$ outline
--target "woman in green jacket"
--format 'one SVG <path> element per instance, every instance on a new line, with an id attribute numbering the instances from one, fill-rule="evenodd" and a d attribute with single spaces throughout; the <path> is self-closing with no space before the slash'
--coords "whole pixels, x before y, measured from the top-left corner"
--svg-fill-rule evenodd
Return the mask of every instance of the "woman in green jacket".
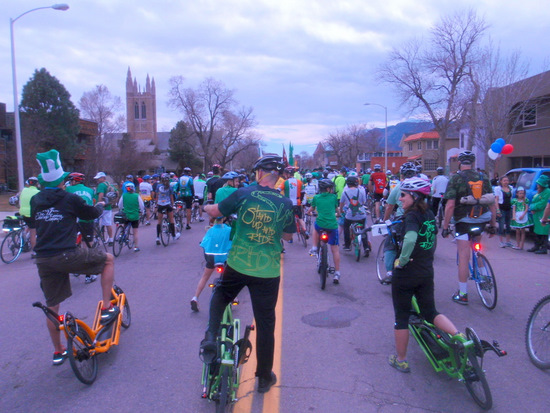
<path id="1" fill-rule="evenodd" d="M 537 192 L 533 198 L 529 208 L 533 213 L 535 240 L 535 245 L 530 249 L 526 251 L 538 254 L 547 254 L 547 240 L 550 227 L 547 225 L 542 225 L 541 221 L 540 221 L 543 216 L 546 206 L 550 198 L 549 179 L 547 175 L 541 175 L 536 182 L 537 186 Z"/>

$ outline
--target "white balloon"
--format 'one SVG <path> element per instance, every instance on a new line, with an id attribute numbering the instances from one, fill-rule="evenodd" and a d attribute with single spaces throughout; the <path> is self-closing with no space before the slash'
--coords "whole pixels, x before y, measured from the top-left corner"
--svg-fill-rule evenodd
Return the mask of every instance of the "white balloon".
<path id="1" fill-rule="evenodd" d="M 495 160 L 499 157 L 499 154 L 495 152 L 491 149 L 488 150 L 488 155 L 490 159 Z"/>

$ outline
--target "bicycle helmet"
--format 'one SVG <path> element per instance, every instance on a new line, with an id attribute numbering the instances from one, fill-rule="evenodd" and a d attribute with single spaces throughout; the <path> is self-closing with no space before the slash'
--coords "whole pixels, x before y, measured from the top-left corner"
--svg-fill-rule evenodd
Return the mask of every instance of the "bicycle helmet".
<path id="1" fill-rule="evenodd" d="M 314 176 L 310 173 L 306 173 L 305 175 L 305 179 L 307 180 L 311 180 L 313 177 Z"/>
<path id="2" fill-rule="evenodd" d="M 359 181 L 357 176 L 355 176 L 351 175 L 353 176 L 348 176 L 346 179 L 346 183 L 348 186 L 352 186 L 356 187 L 357 186 Z"/>
<path id="3" fill-rule="evenodd" d="M 169 178 L 170 178 L 168 173 L 162 173 L 160 177 L 162 181 L 163 180 L 169 180 Z"/>
<path id="4" fill-rule="evenodd" d="M 475 154 L 472 152 L 467 150 L 462 152 L 458 155 L 458 159 L 459 163 L 466 165 L 470 165 L 474 163 L 475 159 Z"/>
<path id="5" fill-rule="evenodd" d="M 431 184 L 427 181 L 421 178 L 416 177 L 412 177 L 404 180 L 400 186 L 401 191 L 411 193 L 411 195 L 416 194 L 421 195 L 425 197 L 429 196 L 431 191 Z"/>
<path id="6" fill-rule="evenodd" d="M 191 168 L 187 167 L 186 166 L 183 170 L 184 173 L 186 174 L 190 174 L 191 172 Z"/>
<path id="7" fill-rule="evenodd" d="M 414 176 L 417 173 L 415 165 L 411 162 L 405 162 L 400 168 L 400 174 L 405 178 L 410 178 Z"/>
<path id="8" fill-rule="evenodd" d="M 387 171 L 386 169 L 386 175 L 392 175 L 392 171 L 388 169 Z"/>
<path id="9" fill-rule="evenodd" d="M 417 173 L 421 173 L 423 169 L 422 167 L 423 166 L 419 164 L 417 165 L 416 166 L 416 171 Z"/>
<path id="10" fill-rule="evenodd" d="M 289 166 L 284 169 L 284 172 L 292 175 L 293 173 L 294 175 L 294 167 L 290 166 Z"/>
<path id="11" fill-rule="evenodd" d="M 370 168 L 368 168 L 367 171 L 368 174 L 371 174 L 372 173 L 372 169 Z"/>
<path id="12" fill-rule="evenodd" d="M 348 173 L 348 177 L 356 177 L 358 176 L 357 172 L 353 171 L 351 171 Z"/>
<path id="13" fill-rule="evenodd" d="M 69 174 L 69 180 L 72 181 L 79 183 L 80 183 L 84 182 L 85 178 L 85 175 L 81 173 L 74 172 Z"/>
<path id="14" fill-rule="evenodd" d="M 320 191 L 324 192 L 328 190 L 329 189 L 334 188 L 334 182 L 333 184 L 332 180 L 328 179 L 324 178 L 326 179 L 320 179 L 318 183 Z"/>
<path id="15" fill-rule="evenodd" d="M 442 167 L 437 167 L 437 169 L 436 170 L 438 175 L 443 175 L 444 171 L 444 168 Z"/>
<path id="16" fill-rule="evenodd" d="M 381 169 L 381 165 L 379 164 L 375 164 L 374 166 L 374 170 L 376 171 L 380 171 Z"/>
<path id="17" fill-rule="evenodd" d="M 284 165 L 280 156 L 276 155 L 265 155 L 257 160 L 253 167 L 253 171 L 260 169 L 267 171 L 277 171 L 280 173 L 283 171 Z"/>
<path id="18" fill-rule="evenodd" d="M 133 183 L 129 182 L 127 183 L 126 183 L 125 187 L 127 190 L 128 191 L 135 191 L 135 185 Z"/>
<path id="19" fill-rule="evenodd" d="M 33 176 L 32 176 L 27 179 L 27 183 L 30 185 L 35 185 L 39 182 L 38 181 L 37 177 Z"/>
<path id="20" fill-rule="evenodd" d="M 144 180 L 148 180 L 152 178 L 151 177 L 150 175 L 144 175 L 143 178 Z"/>
<path id="21" fill-rule="evenodd" d="M 159 174 L 153 174 L 152 177 L 154 179 L 158 179 L 159 178 Z"/>
<path id="22" fill-rule="evenodd" d="M 226 173 L 222 176 L 222 179 L 227 180 L 231 180 L 237 178 L 238 178 L 239 175 L 235 172 L 234 171 L 230 171 Z"/>
<path id="23" fill-rule="evenodd" d="M 128 180 L 133 180 L 133 175 L 129 174 L 126 176 L 127 181 Z"/>

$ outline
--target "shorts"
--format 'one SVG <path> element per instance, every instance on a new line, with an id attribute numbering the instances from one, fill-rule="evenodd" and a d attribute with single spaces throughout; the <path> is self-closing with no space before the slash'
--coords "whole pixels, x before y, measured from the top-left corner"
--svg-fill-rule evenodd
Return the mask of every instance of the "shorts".
<path id="1" fill-rule="evenodd" d="M 184 202 L 187 209 L 191 209 L 192 207 L 193 200 L 193 196 L 184 196 L 179 198 L 179 200 L 181 200 Z"/>
<path id="2" fill-rule="evenodd" d="M 175 209 L 170 205 L 158 205 L 157 211 L 159 214 L 163 214 L 172 212 Z"/>
<path id="3" fill-rule="evenodd" d="M 296 205 L 294 206 L 293 207 L 293 212 L 299 219 L 303 219 L 303 210 L 301 206 Z"/>
<path id="4" fill-rule="evenodd" d="M 339 245 L 339 242 L 338 229 L 327 229 L 321 228 L 317 225 L 316 221 L 314 225 L 316 231 L 319 233 L 322 231 L 328 232 L 327 233 L 329 237 L 328 242 L 329 245 Z"/>
<path id="5" fill-rule="evenodd" d="M 472 223 L 458 222 L 455 226 L 455 239 L 468 241 L 469 239 L 469 233 L 472 228 L 477 228 L 475 227 L 481 228 L 483 229 L 487 223 L 488 222 L 476 223 Z"/>
<path id="6" fill-rule="evenodd" d="M 372 195 L 375 202 L 380 202 L 382 199 L 383 198 L 383 194 L 381 194 L 374 192 Z"/>
<path id="7" fill-rule="evenodd" d="M 204 198 L 196 198 L 195 197 L 194 202 L 196 202 L 200 205 L 202 206 L 204 203 Z"/>
<path id="8" fill-rule="evenodd" d="M 139 226 L 139 220 L 135 220 L 137 221 L 127 221 L 132 225 L 130 226 L 134 229 L 137 229 Z"/>
<path id="9" fill-rule="evenodd" d="M 47 257 L 37 257 L 36 262 L 40 279 L 40 285 L 45 297 L 47 306 L 50 307 L 57 305 L 72 295 L 69 274 L 74 273 L 90 275 L 102 273 L 107 259 L 107 255 L 105 251 L 99 248 L 90 249 L 86 248 L 75 248 L 53 256 Z"/>
<path id="10" fill-rule="evenodd" d="M 102 226 L 113 226 L 112 210 L 104 210 L 102 214 L 99 219 L 99 225 Z"/>
<path id="11" fill-rule="evenodd" d="M 94 223 L 92 222 L 78 222 L 78 226 L 81 233 L 84 239 L 85 239 L 91 244 L 93 243 Z"/>
<path id="12" fill-rule="evenodd" d="M 151 205 L 151 200 L 144 200 L 143 203 L 144 203 L 144 207 L 147 209 L 150 209 Z"/>
<path id="13" fill-rule="evenodd" d="M 21 216 L 21 217 L 26 224 L 27 224 L 28 228 L 33 229 L 37 228 L 36 227 L 35 220 L 31 217 Z"/>

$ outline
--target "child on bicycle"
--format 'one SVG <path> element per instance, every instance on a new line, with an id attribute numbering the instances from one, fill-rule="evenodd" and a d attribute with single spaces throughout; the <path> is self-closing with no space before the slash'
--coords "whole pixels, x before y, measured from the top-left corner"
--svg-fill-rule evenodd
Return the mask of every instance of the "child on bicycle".
<path id="1" fill-rule="evenodd" d="M 410 314 L 412 296 L 416 297 L 421 313 L 425 319 L 447 333 L 454 335 L 459 334 L 453 323 L 445 316 L 437 312 L 434 301 L 434 271 L 433 264 L 436 242 L 437 228 L 435 224 L 435 218 L 425 199 L 430 195 L 431 184 L 427 181 L 416 176 L 403 181 L 400 186 L 401 192 L 400 198 L 405 212 L 403 216 L 402 235 L 403 243 L 401 251 L 394 265 L 392 284 L 392 298 L 395 316 L 394 332 L 395 336 L 396 354 L 389 356 L 389 364 L 401 372 L 408 373 L 410 369 L 406 357 L 409 337 L 408 322 Z"/>
<path id="2" fill-rule="evenodd" d="M 340 278 L 340 262 L 338 230 L 338 224 L 335 216 L 339 213 L 338 197 L 334 194 L 334 183 L 329 179 L 323 179 L 319 181 L 319 187 L 320 193 L 315 195 L 311 203 L 311 207 L 308 211 L 308 215 L 317 210 L 318 214 L 314 225 L 315 229 L 313 236 L 313 246 L 310 251 L 311 255 L 317 254 L 319 241 L 319 234 L 322 230 L 326 231 L 329 237 L 328 244 L 330 245 L 335 268 L 333 283 L 338 285 Z"/>

